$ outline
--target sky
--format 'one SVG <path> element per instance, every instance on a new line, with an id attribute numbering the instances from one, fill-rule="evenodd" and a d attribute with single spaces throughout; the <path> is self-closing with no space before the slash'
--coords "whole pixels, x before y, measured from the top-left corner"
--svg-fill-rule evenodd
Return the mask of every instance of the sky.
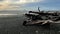
<path id="1" fill-rule="evenodd" d="M 0 10 L 37 10 L 37 9 L 39 6 L 41 10 L 60 10 L 60 0 L 0 0 Z"/>

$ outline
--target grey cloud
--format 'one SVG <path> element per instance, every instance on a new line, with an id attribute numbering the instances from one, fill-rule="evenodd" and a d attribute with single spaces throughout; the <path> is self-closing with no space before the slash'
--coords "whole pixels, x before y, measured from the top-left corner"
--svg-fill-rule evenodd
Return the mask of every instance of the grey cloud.
<path id="1" fill-rule="evenodd" d="M 20 7 L 25 5 L 15 4 L 10 4 L 7 6 L 19 6 Z"/>
<path id="2" fill-rule="evenodd" d="M 20 4 L 9 4 L 9 6 L 20 6 Z"/>
<path id="3" fill-rule="evenodd" d="M 13 1 L 20 1 L 18 0 L 10 0 Z"/>
<path id="4" fill-rule="evenodd" d="M 5 0 L 0 0 L 0 1 L 4 1 Z"/>

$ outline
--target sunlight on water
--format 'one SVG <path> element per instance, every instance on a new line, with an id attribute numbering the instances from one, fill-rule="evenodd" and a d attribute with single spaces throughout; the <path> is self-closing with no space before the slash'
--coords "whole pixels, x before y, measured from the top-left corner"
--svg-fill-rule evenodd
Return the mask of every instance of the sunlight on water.
<path id="1" fill-rule="evenodd" d="M 0 16 L 5 15 L 18 15 L 16 14 L 0 14 Z"/>
<path id="2" fill-rule="evenodd" d="M 17 16 L 19 14 L 0 14 L 0 17 L 10 17 Z"/>

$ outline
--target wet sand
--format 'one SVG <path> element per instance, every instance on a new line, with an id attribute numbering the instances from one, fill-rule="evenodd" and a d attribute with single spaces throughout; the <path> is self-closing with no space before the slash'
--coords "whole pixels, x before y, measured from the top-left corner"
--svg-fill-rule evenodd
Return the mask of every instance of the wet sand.
<path id="1" fill-rule="evenodd" d="M 25 20 L 24 16 L 19 16 L 21 17 L 12 17 L 4 18 L 0 18 L 0 34 L 60 34 L 60 24 L 52 24 L 49 26 L 39 26 L 35 25 L 31 26 L 24 26 L 22 25 L 24 20 Z"/>

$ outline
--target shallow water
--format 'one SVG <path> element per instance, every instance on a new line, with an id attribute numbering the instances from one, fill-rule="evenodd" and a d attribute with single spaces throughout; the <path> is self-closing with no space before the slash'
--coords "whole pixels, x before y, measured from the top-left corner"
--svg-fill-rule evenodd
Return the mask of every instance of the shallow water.
<path id="1" fill-rule="evenodd" d="M 30 26 L 24 26 L 22 25 L 24 20 L 25 20 L 25 17 L 23 16 L 19 16 L 21 17 L 11 17 L 5 18 L 7 17 L 3 18 L 0 18 L 0 34 L 60 34 L 60 24 L 52 24 L 49 26 L 34 26 L 36 25 Z"/>

